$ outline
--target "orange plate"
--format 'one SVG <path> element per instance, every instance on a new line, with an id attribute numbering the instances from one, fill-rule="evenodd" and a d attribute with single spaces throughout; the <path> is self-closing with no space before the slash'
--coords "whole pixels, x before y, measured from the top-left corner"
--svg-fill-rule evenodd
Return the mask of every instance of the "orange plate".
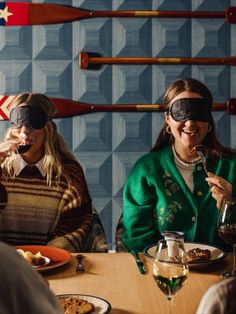
<path id="1" fill-rule="evenodd" d="M 32 245 L 24 245 L 22 246 L 16 246 L 16 249 L 21 249 L 24 251 L 29 251 L 35 254 L 39 252 L 44 256 L 49 258 L 50 259 L 50 263 L 44 266 L 35 266 L 35 268 L 39 271 L 43 271 L 53 269 L 66 264 L 70 262 L 72 258 L 72 255 L 67 251 L 63 249 L 55 247 L 48 246 Z"/>

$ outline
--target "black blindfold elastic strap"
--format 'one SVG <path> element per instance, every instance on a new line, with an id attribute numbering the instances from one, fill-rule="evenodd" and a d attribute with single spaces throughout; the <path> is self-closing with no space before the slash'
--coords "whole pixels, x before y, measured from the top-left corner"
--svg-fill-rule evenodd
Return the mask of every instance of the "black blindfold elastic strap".
<path id="1" fill-rule="evenodd" d="M 195 120 L 204 122 L 208 122 L 212 120 L 211 109 L 211 104 L 207 99 L 201 98 L 181 98 L 183 99 L 178 99 L 172 103 L 169 112 L 172 117 L 175 121 L 180 122 L 190 120 Z"/>

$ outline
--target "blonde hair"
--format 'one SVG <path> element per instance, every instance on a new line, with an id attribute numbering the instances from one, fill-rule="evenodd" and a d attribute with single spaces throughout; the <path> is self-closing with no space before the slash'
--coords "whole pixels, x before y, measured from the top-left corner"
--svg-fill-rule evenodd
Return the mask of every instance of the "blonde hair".
<path id="1" fill-rule="evenodd" d="M 58 184 L 62 176 L 66 179 L 69 186 L 71 181 L 64 170 L 63 163 L 63 159 L 69 159 L 76 160 L 76 158 L 69 149 L 62 136 L 58 133 L 56 124 L 51 120 L 49 120 L 44 127 L 45 133 L 44 151 L 43 164 L 46 170 L 46 174 L 47 184 L 51 186 L 53 176 Z M 35 106 L 39 107 L 43 109 L 47 117 L 51 118 L 56 114 L 56 109 L 54 105 L 48 97 L 43 94 L 37 93 L 23 93 L 18 95 L 14 98 L 12 103 L 11 108 L 12 109 L 19 106 L 23 104 L 29 106 Z M 13 163 L 16 157 L 14 153 L 13 155 L 5 159 L 3 164 L 3 168 L 10 174 L 14 176 Z M 7 139 L 9 133 L 5 134 L 5 139 Z"/>

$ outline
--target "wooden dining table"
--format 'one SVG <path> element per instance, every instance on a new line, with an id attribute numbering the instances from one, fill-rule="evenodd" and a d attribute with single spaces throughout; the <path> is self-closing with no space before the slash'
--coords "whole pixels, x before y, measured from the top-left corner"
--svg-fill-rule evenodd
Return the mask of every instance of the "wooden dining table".
<path id="1" fill-rule="evenodd" d="M 140 259 L 144 262 L 146 270 L 146 274 L 140 274 L 134 258 L 130 253 L 84 253 L 85 258 L 84 261 L 85 269 L 85 273 L 76 273 L 76 267 L 77 261 L 73 253 L 72 260 L 64 266 L 41 273 L 48 281 L 51 289 L 56 295 L 65 294 L 77 294 L 90 295 L 102 298 L 108 301 L 112 307 L 111 313 L 116 314 L 123 314 L 127 313 L 134 314 L 168 314 L 168 305 L 166 296 L 159 290 L 152 276 L 152 266 L 153 260 L 140 253 Z M 188 278 L 182 289 L 175 295 L 172 307 L 173 314 L 194 314 L 202 296 L 211 285 L 218 282 L 222 279 L 220 275 L 222 271 L 232 268 L 232 254 L 228 254 L 224 259 L 199 269 L 190 270 Z"/>

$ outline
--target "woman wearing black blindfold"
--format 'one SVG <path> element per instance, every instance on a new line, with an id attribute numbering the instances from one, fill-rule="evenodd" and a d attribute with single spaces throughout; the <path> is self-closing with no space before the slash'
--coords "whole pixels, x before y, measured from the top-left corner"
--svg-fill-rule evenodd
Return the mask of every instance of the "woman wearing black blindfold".
<path id="1" fill-rule="evenodd" d="M 150 153 L 138 160 L 129 175 L 125 184 L 123 194 L 123 212 L 118 224 L 116 234 L 117 250 L 119 251 L 135 249 L 141 251 L 147 246 L 157 242 L 161 238 L 161 234 L 167 230 L 184 231 L 186 242 L 197 242 L 224 247 L 224 243 L 219 237 L 217 231 L 217 219 L 224 200 L 235 197 L 236 189 L 231 188 L 236 185 L 236 152 L 220 144 L 215 132 L 215 127 L 211 113 L 213 98 L 207 87 L 197 80 L 193 79 L 176 80 L 167 90 L 164 97 L 164 103 L 166 107 L 163 126 L 155 144 Z M 199 146 L 206 159 L 206 167 L 204 167 L 198 152 Z"/>
<path id="2" fill-rule="evenodd" d="M 2 163 L 0 169 L 0 240 L 13 245 L 33 244 L 42 245 L 50 245 L 66 249 L 72 252 L 87 251 L 107 252 L 107 246 L 105 234 L 99 216 L 93 207 L 92 202 L 82 168 L 57 131 L 56 124 L 51 120 L 55 113 L 55 107 L 45 95 L 24 93 L 17 96 L 13 101 L 10 116 L 10 126 L 4 139 L 0 146 L 0 156 Z"/>

